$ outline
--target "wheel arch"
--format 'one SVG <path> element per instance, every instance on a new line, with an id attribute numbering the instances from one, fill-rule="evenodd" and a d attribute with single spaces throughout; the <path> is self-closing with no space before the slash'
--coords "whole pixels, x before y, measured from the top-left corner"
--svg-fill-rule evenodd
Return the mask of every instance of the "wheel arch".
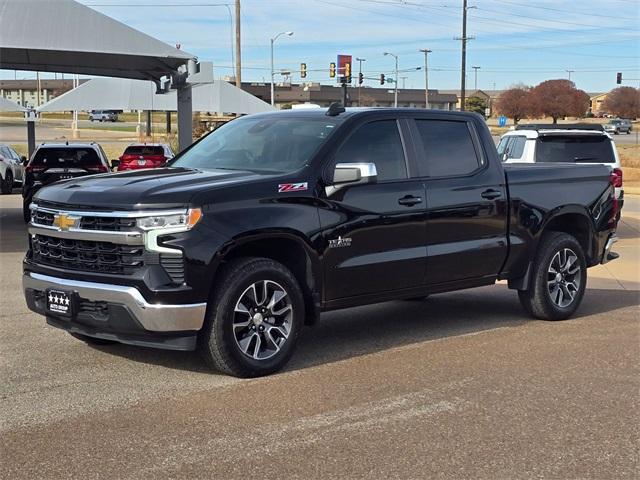
<path id="1" fill-rule="evenodd" d="M 549 232 L 559 232 L 566 233 L 576 238 L 584 253 L 588 267 L 596 264 L 598 259 L 597 244 L 595 237 L 595 228 L 592 220 L 585 207 L 578 205 L 567 205 L 553 211 L 541 224 L 535 235 L 533 236 L 526 271 L 522 277 L 509 279 L 509 288 L 521 290 L 526 290 L 529 288 L 534 261 L 543 236 Z"/>
<path id="2" fill-rule="evenodd" d="M 322 276 L 318 257 L 312 247 L 301 234 L 286 230 L 281 231 L 259 232 L 252 232 L 244 234 L 223 247 L 219 253 L 220 268 L 234 259 L 245 257 L 260 257 L 269 258 L 282 264 L 291 270 L 302 290 L 305 303 L 305 323 L 309 325 L 313 324 L 319 319 L 319 304 Z M 218 268 L 212 280 L 214 282 L 221 269 Z"/>

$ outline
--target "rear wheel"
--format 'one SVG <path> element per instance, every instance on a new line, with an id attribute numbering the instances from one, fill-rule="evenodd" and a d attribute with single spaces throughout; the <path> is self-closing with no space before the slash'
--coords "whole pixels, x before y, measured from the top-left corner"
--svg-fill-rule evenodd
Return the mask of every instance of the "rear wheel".
<path id="1" fill-rule="evenodd" d="M 7 169 L 5 174 L 5 178 L 2 181 L 0 185 L 0 190 L 2 194 L 8 194 L 12 193 L 14 179 L 13 181 L 13 175 L 11 170 Z"/>
<path id="2" fill-rule="evenodd" d="M 282 264 L 266 258 L 243 258 L 231 262 L 216 281 L 217 286 L 211 297 L 204 328 L 199 339 L 199 352 L 208 364 L 221 372 L 240 377 L 257 377 L 278 371 L 285 365 L 293 353 L 304 319 L 304 303 L 301 290 L 293 274 Z"/>
<path id="3" fill-rule="evenodd" d="M 587 283 L 586 262 L 582 248 L 574 237 L 565 233 L 553 232 L 545 235 L 541 241 L 536 258 L 529 290 L 519 290 L 519 298 L 524 308 L 532 315 L 537 318 L 547 320 L 562 320 L 571 316 L 578 308 L 583 298 Z"/>

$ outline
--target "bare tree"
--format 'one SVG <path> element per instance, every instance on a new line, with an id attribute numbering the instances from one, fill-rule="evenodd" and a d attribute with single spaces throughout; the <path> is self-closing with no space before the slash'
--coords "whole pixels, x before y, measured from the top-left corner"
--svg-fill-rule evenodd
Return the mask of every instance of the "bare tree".
<path id="1" fill-rule="evenodd" d="M 530 87 L 523 85 L 516 85 L 501 93 L 499 97 L 496 101 L 496 108 L 499 113 L 514 120 L 514 124 L 518 124 L 519 120 L 531 116 L 532 112 L 530 97 Z"/>
<path id="2" fill-rule="evenodd" d="M 531 90 L 530 95 L 531 108 L 534 115 L 543 115 L 552 117 L 554 125 L 560 117 L 561 118 L 568 116 L 583 117 L 586 113 L 589 106 L 589 97 L 587 93 L 576 88 L 574 83 L 568 80 L 562 79 L 557 80 L 548 80 L 539 84 Z"/>
<path id="3" fill-rule="evenodd" d="M 614 89 L 610 92 L 603 103 L 603 109 L 607 112 L 622 118 L 627 118 L 634 119 L 640 116 L 640 89 L 636 89 L 632 87 L 625 86 Z"/>

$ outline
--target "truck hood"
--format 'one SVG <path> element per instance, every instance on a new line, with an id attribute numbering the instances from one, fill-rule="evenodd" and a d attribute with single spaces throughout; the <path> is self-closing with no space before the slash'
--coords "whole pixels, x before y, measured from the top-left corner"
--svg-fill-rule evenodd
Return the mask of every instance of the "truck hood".
<path id="1" fill-rule="evenodd" d="M 182 168 L 160 168 L 88 176 L 55 183 L 40 190 L 34 197 L 34 201 L 42 205 L 57 206 L 72 206 L 76 208 L 127 210 L 183 207 L 188 205 L 195 194 L 203 190 L 259 180 L 265 176 L 245 171 L 212 170 L 204 171 Z"/>

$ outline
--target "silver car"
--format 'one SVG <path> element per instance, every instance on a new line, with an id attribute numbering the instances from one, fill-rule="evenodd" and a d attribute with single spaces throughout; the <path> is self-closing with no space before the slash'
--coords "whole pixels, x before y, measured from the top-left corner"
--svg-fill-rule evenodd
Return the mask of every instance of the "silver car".
<path id="1" fill-rule="evenodd" d="M 89 120 L 93 122 L 95 121 L 104 122 L 106 121 L 115 122 L 118 120 L 118 113 L 114 111 L 110 110 L 92 110 L 89 115 Z"/>
<path id="2" fill-rule="evenodd" d="M 22 184 L 24 176 L 24 163 L 26 163 L 26 157 L 18 155 L 16 151 L 6 144 L 0 144 L 0 190 L 1 194 L 10 194 L 15 184 Z"/>
<path id="3" fill-rule="evenodd" d="M 630 120 L 624 119 L 613 119 L 604 125 L 604 130 L 608 133 L 616 135 L 621 133 L 625 133 L 630 134 L 632 131 L 632 124 Z"/>

